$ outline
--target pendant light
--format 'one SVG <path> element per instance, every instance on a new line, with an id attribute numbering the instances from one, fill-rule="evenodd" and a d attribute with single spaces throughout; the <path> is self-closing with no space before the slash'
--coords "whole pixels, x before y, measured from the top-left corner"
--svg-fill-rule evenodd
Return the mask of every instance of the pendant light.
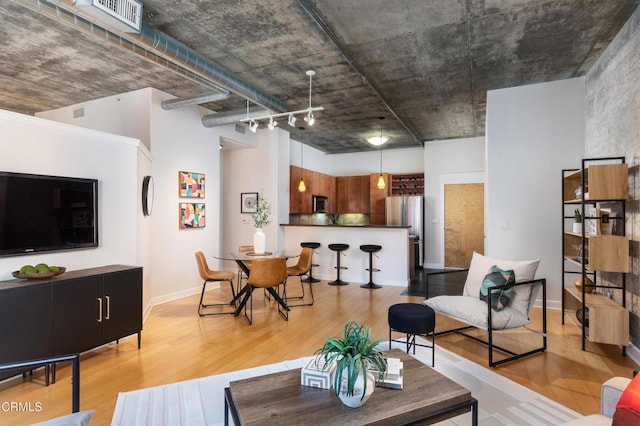
<path id="1" fill-rule="evenodd" d="M 300 126 L 301 134 L 301 161 L 300 166 L 301 170 L 300 175 L 300 179 L 298 187 L 298 191 L 300 192 L 304 192 L 306 191 L 306 187 L 303 178 L 303 160 L 304 138 L 304 128 Z"/>
<path id="2" fill-rule="evenodd" d="M 382 174 L 382 146 L 380 143 L 379 147 L 380 155 L 380 173 L 379 178 L 377 182 L 377 188 L 383 190 L 386 186 L 386 184 L 384 178 Z M 383 140 L 382 131 L 382 120 L 384 120 L 384 117 L 379 117 L 380 121 L 380 139 L 378 140 Z M 384 138 L 385 142 L 388 139 Z"/>

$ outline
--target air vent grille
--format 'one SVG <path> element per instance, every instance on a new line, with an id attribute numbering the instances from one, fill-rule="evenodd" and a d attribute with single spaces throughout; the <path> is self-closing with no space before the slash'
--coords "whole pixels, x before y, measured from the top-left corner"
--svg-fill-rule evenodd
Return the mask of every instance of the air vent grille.
<path id="1" fill-rule="evenodd" d="M 97 21 L 124 32 L 140 32 L 142 21 L 142 3 L 137 0 L 75 0 L 75 6 L 80 8 L 85 14 L 93 18 Z"/>
<path id="2" fill-rule="evenodd" d="M 243 125 L 241 125 L 237 123 L 235 125 L 235 131 L 242 134 L 245 134 L 245 130 L 247 128 Z"/>

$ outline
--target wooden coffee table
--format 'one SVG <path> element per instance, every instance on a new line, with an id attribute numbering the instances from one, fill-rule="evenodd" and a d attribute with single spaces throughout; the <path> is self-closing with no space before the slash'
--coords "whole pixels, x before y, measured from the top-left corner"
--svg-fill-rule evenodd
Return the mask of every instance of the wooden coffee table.
<path id="1" fill-rule="evenodd" d="M 300 368 L 231 382 L 225 390 L 225 425 L 229 425 L 229 411 L 236 425 L 275 425 L 318 424 L 365 425 L 369 424 L 384 425 L 408 424 L 423 421 L 428 424 L 447 419 L 469 411 L 472 413 L 472 424 L 476 426 L 478 421 L 478 410 L 477 401 L 468 390 L 398 349 L 387 351 L 388 356 L 402 359 L 404 366 L 403 390 L 399 390 L 377 387 L 367 402 L 360 408 L 350 408 L 344 405 L 332 390 L 313 388 L 300 385 Z"/>

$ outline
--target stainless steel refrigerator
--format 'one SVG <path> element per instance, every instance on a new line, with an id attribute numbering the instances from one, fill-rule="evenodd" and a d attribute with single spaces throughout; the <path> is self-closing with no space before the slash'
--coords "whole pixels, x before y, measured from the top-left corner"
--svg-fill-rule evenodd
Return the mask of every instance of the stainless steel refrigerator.
<path id="1" fill-rule="evenodd" d="M 415 265 L 420 268 L 423 266 L 424 252 L 423 242 L 424 240 L 424 203 L 423 196 L 391 196 L 386 198 L 385 203 L 386 225 L 392 225 L 411 226 L 409 233 L 411 239 L 412 237 L 415 247 Z"/>

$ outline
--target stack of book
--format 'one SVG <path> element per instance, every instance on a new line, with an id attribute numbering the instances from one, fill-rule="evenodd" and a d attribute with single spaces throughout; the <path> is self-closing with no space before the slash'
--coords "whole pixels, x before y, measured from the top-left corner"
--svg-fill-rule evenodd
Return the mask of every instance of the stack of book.
<path id="1" fill-rule="evenodd" d="M 403 389 L 403 377 L 402 373 L 403 369 L 403 363 L 400 359 L 396 358 L 387 358 L 387 369 L 383 378 L 381 381 L 378 381 L 378 386 L 395 389 Z M 372 372 L 377 379 L 378 377 L 378 370 L 372 370 Z"/>

